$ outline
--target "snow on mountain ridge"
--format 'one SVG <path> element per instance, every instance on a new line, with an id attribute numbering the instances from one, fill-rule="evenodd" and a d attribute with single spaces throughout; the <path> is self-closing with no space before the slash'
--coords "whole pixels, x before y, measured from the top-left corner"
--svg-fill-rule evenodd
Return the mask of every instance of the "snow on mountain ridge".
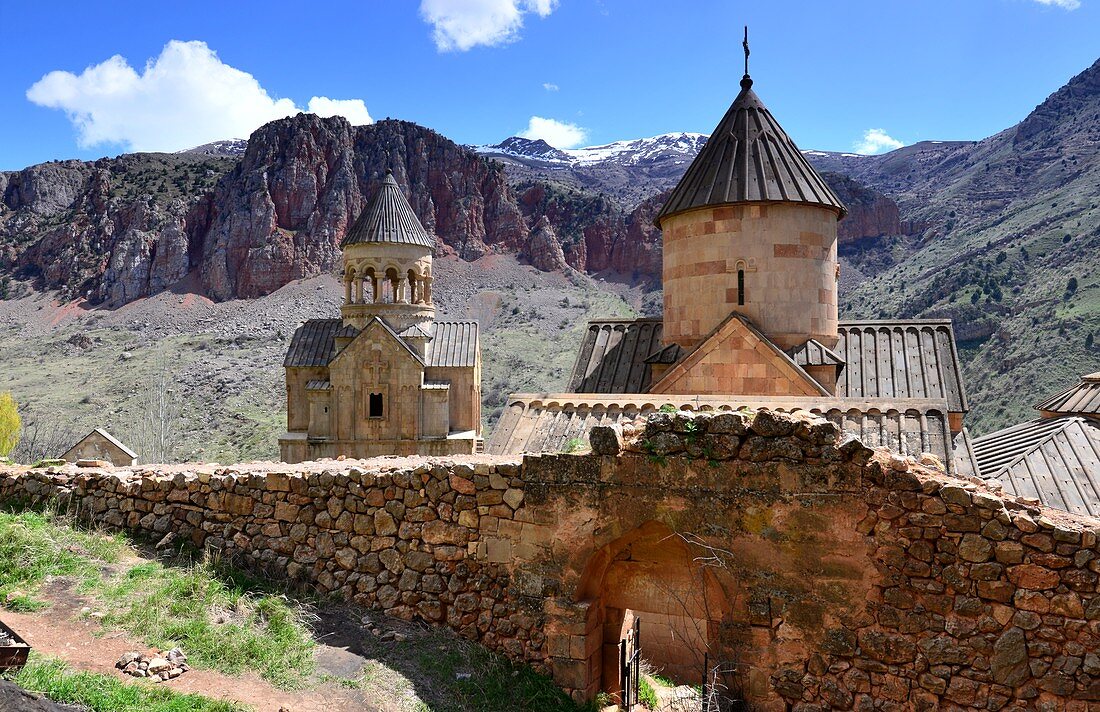
<path id="1" fill-rule="evenodd" d="M 227 139 L 212 142 L 191 148 L 178 151 L 175 153 L 182 154 L 196 154 L 223 157 L 231 157 L 236 158 L 244 155 L 248 145 L 248 139 Z"/>
<path id="2" fill-rule="evenodd" d="M 662 157 L 662 152 L 676 152 L 693 156 L 700 150 L 708 138 L 706 134 L 687 132 L 677 132 L 639 139 L 618 141 L 607 144 L 564 151 L 577 163 L 583 165 L 590 165 L 621 157 L 620 162 L 629 165 L 634 165 Z"/>
<path id="3" fill-rule="evenodd" d="M 496 145 L 470 146 L 478 153 L 489 155 L 500 155 L 564 166 L 590 166 L 610 161 L 625 165 L 638 165 L 666 158 L 682 158 L 687 161 L 700 150 L 707 140 L 707 134 L 687 132 L 676 132 L 646 138 L 618 141 L 607 144 L 564 150 L 557 149 L 540 139 L 536 140 L 512 137 Z"/>

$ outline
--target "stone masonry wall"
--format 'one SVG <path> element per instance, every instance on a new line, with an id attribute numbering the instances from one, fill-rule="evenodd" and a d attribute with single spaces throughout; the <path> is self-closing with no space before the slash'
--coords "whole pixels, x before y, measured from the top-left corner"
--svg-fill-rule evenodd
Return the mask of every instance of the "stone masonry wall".
<path id="1" fill-rule="evenodd" d="M 513 520 L 523 498 L 518 461 L 434 461 L 415 458 L 408 460 L 377 460 L 364 467 L 331 461 L 326 469 L 310 468 L 257 471 L 228 468 L 163 473 L 151 468 L 109 471 L 62 468 L 15 473 L 0 471 L 0 500 L 56 503 L 87 520 L 161 541 L 189 542 L 235 565 L 357 603 L 408 620 L 416 618 L 445 625 L 515 659 L 539 663 L 544 659 L 544 637 L 536 624 L 541 601 L 526 601 L 509 588 L 508 571 L 477 556 L 481 531 L 493 531 L 500 520 Z"/>
<path id="2" fill-rule="evenodd" d="M 758 710 L 1100 710 L 1100 550 L 1096 539 L 1100 521 L 1072 516 L 945 475 L 930 456 L 920 462 L 870 450 L 821 419 L 762 412 L 656 414 L 637 429 L 596 428 L 590 454 L 527 456 L 522 461 L 484 458 L 380 460 L 164 470 L 0 469 L 0 501 L 57 501 L 84 518 L 151 536 L 184 539 L 249 568 L 405 618 L 429 620 L 548 672 L 578 699 L 617 689 L 617 639 L 635 616 L 644 620 L 644 653 L 690 678 L 706 650 L 710 660 L 735 661 L 738 691 Z"/>

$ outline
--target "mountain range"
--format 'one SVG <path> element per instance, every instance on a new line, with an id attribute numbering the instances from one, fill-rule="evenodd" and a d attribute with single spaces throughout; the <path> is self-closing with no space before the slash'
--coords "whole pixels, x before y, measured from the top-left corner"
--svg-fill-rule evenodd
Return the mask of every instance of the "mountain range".
<path id="1" fill-rule="evenodd" d="M 354 128 L 345 119 L 302 114 L 265 125 L 246 140 L 219 141 L 176 154 L 129 154 L 93 162 L 56 161 L 0 174 L 0 300 L 30 299 L 45 291 L 85 309 L 113 310 L 168 290 L 200 293 L 216 301 L 261 298 L 290 283 L 334 272 L 339 262 L 338 243 L 388 167 L 392 168 L 424 225 L 438 237 L 438 258 L 453 261 L 472 299 L 487 300 L 477 266 L 505 255 L 545 273 L 559 273 L 585 294 L 612 294 L 638 312 L 659 312 L 660 235 L 651 220 L 707 136 L 684 132 L 561 151 L 540 140 L 512 137 L 492 146 L 462 146 L 427 128 L 394 119 Z M 1043 102 L 1023 122 L 981 141 L 927 141 L 876 156 L 804 150 L 851 211 L 840 225 L 842 309 L 847 317 L 953 317 L 974 411 L 968 421 L 980 432 L 1029 416 L 1030 403 L 1083 372 L 1100 369 L 1100 107 L 1100 61 Z M 507 374 L 487 373 L 497 397 L 510 386 Z M 517 289 L 515 314 L 526 314 L 524 290 Z M 573 323 L 598 314 L 590 310 L 570 317 Z M 555 374 L 545 373 L 545 388 L 554 388 Z M 607 305 L 606 298 L 581 299 Z"/>

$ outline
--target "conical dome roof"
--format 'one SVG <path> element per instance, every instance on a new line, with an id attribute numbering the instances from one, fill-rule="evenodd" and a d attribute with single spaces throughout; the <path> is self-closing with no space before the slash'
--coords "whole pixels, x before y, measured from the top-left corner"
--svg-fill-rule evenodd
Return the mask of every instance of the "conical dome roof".
<path id="1" fill-rule="evenodd" d="M 348 231 L 341 243 L 341 247 L 363 243 L 387 243 L 419 245 L 430 249 L 434 248 L 434 243 L 414 213 L 409 203 L 401 191 L 390 170 L 387 171 L 381 186 L 367 207 Z"/>
<path id="2" fill-rule="evenodd" d="M 658 226 L 664 217 L 694 208 L 731 204 L 765 202 L 805 203 L 832 209 L 842 218 L 848 210 L 809 163 L 752 89 L 753 80 L 746 74 L 741 81 L 741 91 L 664 205 L 656 220 Z"/>

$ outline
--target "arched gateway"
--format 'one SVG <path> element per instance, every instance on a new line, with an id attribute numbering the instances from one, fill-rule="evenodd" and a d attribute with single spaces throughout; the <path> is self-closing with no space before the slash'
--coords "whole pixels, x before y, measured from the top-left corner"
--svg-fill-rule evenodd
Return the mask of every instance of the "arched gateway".
<path id="1" fill-rule="evenodd" d="M 633 630 L 644 631 L 643 642 L 638 643 L 645 661 L 664 676 L 678 683 L 701 684 L 706 659 L 718 659 L 723 625 L 728 629 L 731 623 L 731 610 L 726 596 L 737 586 L 726 564 L 688 535 L 674 532 L 663 522 L 650 521 L 598 549 L 589 559 L 575 594 L 576 599 L 594 610 L 598 624 L 586 634 L 586 648 L 600 647 L 600 688 L 609 693 L 620 693 L 624 686 L 623 658 Z"/>

